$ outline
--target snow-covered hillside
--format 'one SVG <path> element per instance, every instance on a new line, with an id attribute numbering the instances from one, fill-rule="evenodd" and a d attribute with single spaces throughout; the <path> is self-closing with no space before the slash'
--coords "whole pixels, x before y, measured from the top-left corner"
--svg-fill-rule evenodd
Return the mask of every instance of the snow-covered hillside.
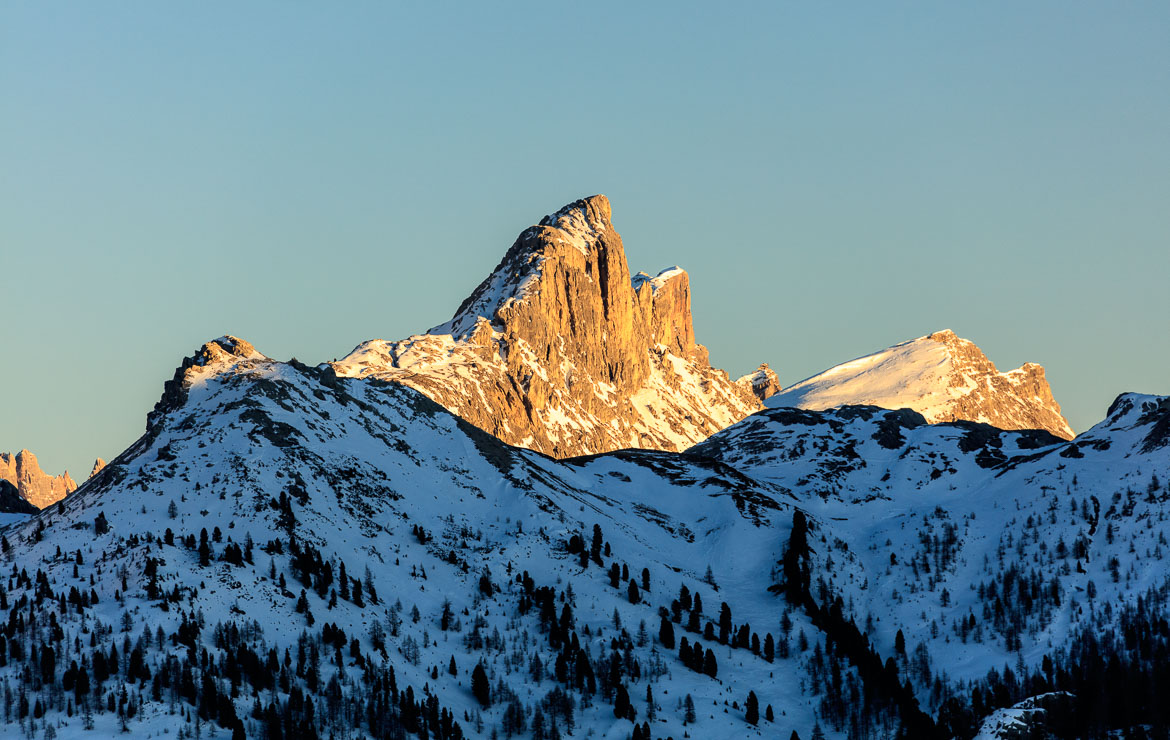
<path id="1" fill-rule="evenodd" d="M 793 385 L 767 399 L 765 405 L 772 408 L 787 407 L 823 410 L 846 405 L 872 405 L 890 409 L 909 408 L 921 413 L 928 422 L 963 420 L 982 422 L 1006 429 L 1044 429 L 1064 439 L 1073 438 L 1073 433 L 1053 397 L 1041 366 L 1031 363 L 1006 373 L 1000 373 L 992 362 L 971 342 L 944 330 L 844 363 Z"/>
<path id="2" fill-rule="evenodd" d="M 2 532 L 11 575 L 1 594 L 6 722 L 12 732 L 109 735 L 124 725 L 138 735 L 282 737 L 675 737 L 890 737 L 911 726 L 919 737 L 973 736 L 981 717 L 1043 690 L 1032 678 L 1003 687 L 1003 676 L 1041 675 L 1045 657 L 1057 662 L 1081 626 L 1103 635 L 1133 621 L 1124 610 L 1166 603 L 1165 518 L 1170 502 L 1170 399 L 1131 395 L 1120 397 L 1104 422 L 1069 444 L 1042 432 L 1006 432 L 973 423 L 928 425 L 914 412 L 852 407 L 821 413 L 790 408 L 762 411 L 684 453 L 627 451 L 559 461 L 504 444 L 407 386 L 269 359 L 242 340 L 224 336 L 185 360 L 150 416 L 146 435 L 63 502 Z"/>

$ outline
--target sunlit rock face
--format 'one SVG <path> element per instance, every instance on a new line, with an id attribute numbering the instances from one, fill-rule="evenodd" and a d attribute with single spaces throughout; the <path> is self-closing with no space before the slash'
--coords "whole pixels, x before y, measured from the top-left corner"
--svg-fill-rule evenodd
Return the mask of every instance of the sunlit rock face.
<path id="1" fill-rule="evenodd" d="M 625 448 L 682 450 L 762 407 L 751 387 L 731 381 L 724 371 L 710 367 L 706 348 L 696 343 L 690 311 L 690 287 L 687 273 L 676 266 L 653 276 L 641 273 L 631 277 L 620 235 L 613 226 L 609 200 L 600 194 L 570 204 L 523 231 L 493 272 L 472 292 L 449 321 L 423 334 L 396 342 L 368 341 L 331 366 L 338 375 L 400 382 L 420 390 L 455 413 L 506 442 L 561 458 Z"/>
<path id="2" fill-rule="evenodd" d="M 777 374 L 771 369 L 767 363 L 763 363 L 753 372 L 738 379 L 736 383 L 747 388 L 761 401 L 765 401 L 782 390 Z"/>
<path id="3" fill-rule="evenodd" d="M 766 405 L 773 408 L 788 407 L 822 410 L 845 405 L 873 405 L 891 409 L 909 408 L 922 414 L 929 423 L 964 420 L 986 423 L 1002 429 L 1042 429 L 1064 439 L 1072 439 L 1074 433 L 1053 396 L 1042 366 L 1031 362 L 1008 372 L 999 372 L 994 364 L 973 342 L 959 337 L 949 330 L 942 330 L 839 365 L 798 383 L 767 399 Z"/>
<path id="4" fill-rule="evenodd" d="M 67 471 L 60 475 L 54 476 L 42 471 L 35 455 L 27 449 L 14 454 L 8 453 L 0 453 L 0 480 L 6 480 L 14 486 L 22 498 L 39 509 L 46 507 L 60 500 L 78 487 Z"/>

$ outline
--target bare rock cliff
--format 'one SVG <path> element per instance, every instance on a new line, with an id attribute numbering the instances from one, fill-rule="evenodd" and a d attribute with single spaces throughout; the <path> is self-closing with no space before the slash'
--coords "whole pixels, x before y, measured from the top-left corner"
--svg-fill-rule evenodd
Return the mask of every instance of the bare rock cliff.
<path id="1" fill-rule="evenodd" d="M 28 450 L 22 450 L 16 454 L 0 453 L 0 480 L 5 480 L 15 486 L 20 496 L 38 509 L 42 509 L 60 500 L 78 487 L 67 471 L 57 477 L 42 471 L 34 454 Z"/>
<path id="2" fill-rule="evenodd" d="M 948 329 L 928 335 L 928 339 L 943 345 L 953 359 L 954 369 L 949 381 L 953 388 L 970 390 L 957 396 L 951 406 L 938 421 L 966 419 L 983 421 L 1001 429 L 1044 429 L 1061 438 L 1070 439 L 1075 436 L 1053 395 L 1042 366 L 1029 362 L 1014 370 L 1000 373 L 992 361 L 972 342 L 959 337 Z"/>
<path id="3" fill-rule="evenodd" d="M 740 378 L 736 382 L 740 385 L 750 390 L 760 401 L 764 401 L 782 390 L 777 374 L 769 367 L 767 363 L 763 363 L 753 372 Z"/>
<path id="4" fill-rule="evenodd" d="M 561 458 L 630 447 L 682 450 L 762 407 L 752 389 L 731 381 L 725 372 L 710 367 L 706 348 L 696 343 L 690 311 L 690 288 L 688 274 L 676 266 L 653 277 L 641 273 L 631 278 L 620 234 L 613 228 L 608 198 L 598 195 L 572 203 L 523 231 L 496 268 L 461 305 L 452 319 L 427 333 L 396 342 L 368 341 L 331 366 L 339 376 L 379 378 L 409 384 L 474 424 L 505 441 Z"/>

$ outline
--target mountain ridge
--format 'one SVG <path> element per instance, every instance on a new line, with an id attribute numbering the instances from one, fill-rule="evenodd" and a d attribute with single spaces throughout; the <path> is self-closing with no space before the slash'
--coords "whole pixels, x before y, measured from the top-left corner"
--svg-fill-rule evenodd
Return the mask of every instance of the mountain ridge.
<path id="1" fill-rule="evenodd" d="M 332 678 L 347 702 L 377 691 L 377 665 L 394 667 L 397 683 L 459 717 L 461 736 L 482 737 L 506 728 L 513 701 L 567 730 L 567 716 L 540 703 L 556 688 L 574 697 L 572 723 L 623 734 L 654 711 L 656 734 L 752 735 L 740 704 L 750 692 L 779 711 L 764 735 L 821 727 L 834 740 L 862 721 L 878 736 L 894 736 L 905 712 L 836 648 L 841 636 L 772 593 L 799 511 L 807 517 L 811 598 L 839 624 L 853 623 L 882 661 L 889 657 L 915 703 L 949 733 L 970 738 L 973 719 L 953 709 L 971 707 L 963 687 L 1010 663 L 1038 674 L 1049 643 L 1065 645 L 1075 624 L 1107 634 L 1147 589 L 1167 588 L 1156 528 L 1146 527 L 1170 506 L 1168 441 L 1170 398 L 1120 395 L 1103 421 L 1071 443 L 1037 431 L 1007 431 L 968 421 L 929 424 L 918 412 L 851 406 L 821 412 L 788 408 L 761 410 L 682 453 L 633 449 L 559 460 L 497 440 L 405 384 L 336 376 L 330 368 L 272 360 L 239 338 L 225 335 L 182 361 L 154 411 L 146 434 L 60 505 L 3 531 L 54 590 L 82 582 L 98 568 L 127 574 L 95 584 L 93 605 L 57 616 L 67 647 L 94 618 L 110 625 L 130 614 L 130 631 L 173 634 L 178 648 L 141 648 L 152 675 L 173 676 L 166 662 L 203 648 L 223 667 L 233 655 L 206 633 L 249 632 L 249 650 L 334 651 L 329 638 L 338 628 L 358 642 L 347 658 L 320 661 L 319 678 L 276 665 L 273 673 L 324 705 Z M 263 689 L 258 719 L 249 690 L 216 721 L 239 722 L 249 737 L 286 712 L 304 722 L 289 691 Z M 599 685 L 594 692 L 557 666 L 564 642 L 578 643 Z M 682 636 L 711 647 L 717 679 L 685 662 L 673 641 Z M 145 693 L 131 726 L 150 732 L 177 721 Z M 468 691 L 473 667 L 485 665 L 495 703 L 485 707 Z M 692 630 L 677 597 L 682 586 L 708 603 Z M 1012 589 L 1019 580 L 1044 587 L 998 607 L 989 589 Z M 32 625 L 31 577 L 8 596 Z M 681 699 L 691 694 L 697 706 L 730 705 L 688 723 Z M 317 714 L 322 731 L 355 721 L 339 710 Z M 195 660 L 193 710 L 211 690 Z M 384 721 L 409 728 L 410 713 L 399 698 Z M 635 637 L 660 620 L 671 622 L 674 638 Z M 595 524 L 603 531 L 595 564 L 582 546 Z M 327 583 L 346 565 L 352 578 L 343 597 Z M 837 660 L 844 688 L 830 688 L 825 660 Z M 183 628 L 197 611 L 207 620 L 203 638 Z M 845 711 L 831 700 L 852 690 L 865 697 Z M 539 591 L 555 586 L 553 604 L 533 609 Z M 540 616 L 555 605 L 569 634 Z M 720 603 L 727 603 L 728 640 L 721 637 Z M 99 728 L 114 727 L 114 713 L 98 712 Z M 442 627 L 448 601 L 460 625 Z M 1131 547 L 1144 556 L 1115 566 Z M 1027 698 L 1005 691 L 1003 707 Z M 632 708 L 617 707 L 620 683 Z M 642 700 L 648 685 L 661 706 Z"/>
<path id="2" fill-rule="evenodd" d="M 973 342 L 959 337 L 948 328 L 840 364 L 792 385 L 768 398 L 764 404 L 770 407 L 789 406 L 818 410 L 851 404 L 870 404 L 887 408 L 910 408 L 923 413 L 929 423 L 966 419 L 989 424 L 1005 429 L 1043 429 L 1067 440 L 1075 436 L 1053 395 L 1042 366 L 1029 362 L 1014 370 L 1001 372 Z"/>

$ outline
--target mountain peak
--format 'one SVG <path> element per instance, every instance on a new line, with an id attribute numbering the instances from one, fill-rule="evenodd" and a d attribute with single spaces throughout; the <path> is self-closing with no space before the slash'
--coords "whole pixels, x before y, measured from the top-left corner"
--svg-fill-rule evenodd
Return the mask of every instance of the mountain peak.
<path id="1" fill-rule="evenodd" d="M 844 363 L 794 385 L 769 399 L 766 405 L 773 407 L 791 406 L 815 410 L 822 410 L 843 405 L 871 405 L 887 408 L 910 408 L 923 414 L 929 422 L 964 420 L 983 422 L 1004 429 L 1043 429 L 1059 437 L 1071 439 L 1074 435 L 1052 394 L 1042 366 L 1031 362 L 1009 372 L 1000 372 L 978 346 L 947 328 Z"/>
<path id="2" fill-rule="evenodd" d="M 651 276 L 641 273 L 631 278 L 621 237 L 613 226 L 611 206 L 606 196 L 598 195 L 572 202 L 522 232 L 490 275 L 464 300 L 450 321 L 401 342 L 366 342 L 333 367 L 339 375 L 379 377 L 412 385 L 459 415 L 509 443 L 532 448 L 560 457 L 632 447 L 681 450 L 761 407 L 750 389 L 733 384 L 724 372 L 710 368 L 706 349 L 696 343 L 691 315 L 689 276 L 677 266 Z"/>
<path id="3" fill-rule="evenodd" d="M 449 334 L 458 338 L 473 333 L 482 318 L 496 325 L 505 319 L 501 314 L 515 302 L 525 300 L 539 293 L 545 282 L 546 262 L 550 267 L 585 268 L 596 263 L 607 264 L 618 259 L 625 270 L 625 259 L 620 240 L 611 227 L 611 204 L 603 194 L 577 200 L 541 219 L 539 223 L 524 230 L 493 271 L 460 305 L 451 320 L 431 329 L 428 333 L 436 335 Z"/>
<path id="4" fill-rule="evenodd" d="M 771 369 L 767 363 L 762 363 L 755 371 L 739 378 L 736 383 L 749 389 L 760 401 L 764 401 L 778 393 L 782 390 L 777 374 Z"/>
<path id="5" fill-rule="evenodd" d="M 0 480 L 6 480 L 16 488 L 20 496 L 39 509 L 50 505 L 63 498 L 78 487 L 67 471 L 55 476 L 43 471 L 35 455 L 27 449 L 23 449 L 14 455 L 9 453 L 0 453 Z"/>
<path id="6" fill-rule="evenodd" d="M 271 359 L 256 350 L 251 343 L 231 335 L 224 335 L 203 344 L 193 355 L 184 358 L 171 379 L 165 382 L 163 394 L 147 417 L 147 431 L 153 430 L 163 415 L 179 407 L 186 401 L 188 389 L 199 378 L 223 372 L 231 372 L 242 363 L 266 362 Z"/>
<path id="7" fill-rule="evenodd" d="M 563 207 L 554 213 L 544 217 L 539 225 L 556 229 L 562 232 L 580 249 L 585 250 L 597 242 L 598 237 L 610 229 L 611 209 L 610 200 L 604 195 L 599 194 L 577 200 Z"/>

